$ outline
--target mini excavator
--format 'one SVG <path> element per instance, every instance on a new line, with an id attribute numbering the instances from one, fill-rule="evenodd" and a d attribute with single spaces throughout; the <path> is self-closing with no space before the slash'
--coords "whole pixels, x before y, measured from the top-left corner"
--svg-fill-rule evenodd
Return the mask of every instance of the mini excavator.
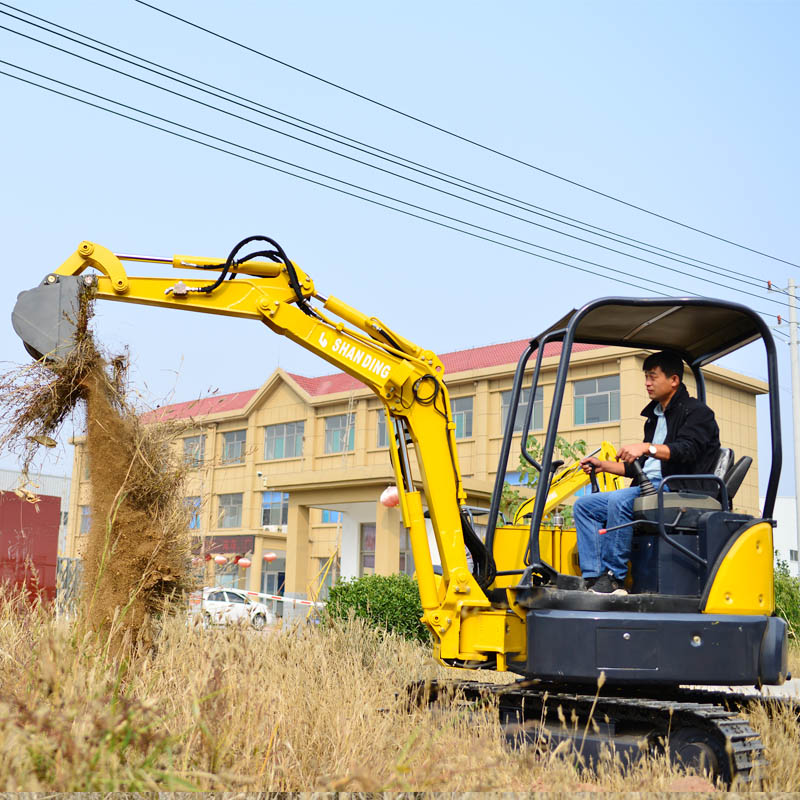
<path id="1" fill-rule="evenodd" d="M 610 747 L 624 758 L 638 758 L 644 750 L 668 747 L 672 758 L 703 768 L 727 782 L 746 781 L 763 759 L 763 743 L 738 710 L 754 697 L 714 689 L 782 684 L 787 677 L 787 629 L 774 613 L 772 516 L 782 462 L 776 351 L 769 328 L 753 310 L 736 303 L 703 298 L 603 298 L 572 311 L 529 342 L 516 367 L 510 408 L 518 409 L 524 381 L 534 399 L 547 343 L 561 344 L 541 462 L 527 448 L 533 402 L 525 404 L 520 454 L 539 475 L 536 494 L 519 510 L 512 525 L 498 521 L 504 478 L 515 439 L 514 412 L 508 415 L 484 540 L 475 533 L 458 464 L 455 430 L 441 359 L 336 297 L 319 294 L 311 278 L 268 236 L 251 236 L 239 242 L 225 259 L 189 257 L 151 258 L 120 254 L 86 241 L 36 288 L 20 293 L 12 318 L 13 326 L 34 359 L 63 359 L 72 345 L 79 305 L 83 297 L 238 317 L 263 323 L 367 385 L 383 403 L 403 521 L 410 535 L 425 626 L 431 631 L 435 658 L 451 667 L 512 671 L 521 679 L 505 685 L 457 681 L 459 698 L 480 698 L 493 693 L 508 735 L 524 741 L 532 724 L 555 740 L 570 736 L 558 719 L 576 719 L 583 755 Z M 757 517 L 735 512 L 731 501 L 750 463 L 722 449 L 713 474 L 681 477 L 681 487 L 665 493 L 666 479 L 657 492 L 637 499 L 631 572 L 634 590 L 625 597 L 585 592 L 575 556 L 575 532 L 547 523 L 553 496 L 563 501 L 566 489 L 583 481 L 553 457 L 573 344 L 582 343 L 677 351 L 692 371 L 700 399 L 705 399 L 704 365 L 759 339 L 766 349 L 772 453 L 763 511 Z M 162 263 L 195 274 L 191 277 L 129 277 L 123 263 L 139 261 Z M 446 702 L 451 684 L 429 683 L 414 688 L 419 700 Z M 435 574 L 425 516 L 429 515 L 441 564 L 441 576 Z M 593 492 L 617 487 L 602 474 L 603 487 L 593 480 Z"/>

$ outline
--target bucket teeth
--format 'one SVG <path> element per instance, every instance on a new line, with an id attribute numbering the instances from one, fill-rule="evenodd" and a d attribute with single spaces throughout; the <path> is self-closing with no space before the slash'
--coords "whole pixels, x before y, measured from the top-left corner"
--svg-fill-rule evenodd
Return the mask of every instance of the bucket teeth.
<path id="1" fill-rule="evenodd" d="M 66 276 L 50 275 L 39 287 L 19 293 L 12 315 L 12 324 L 29 354 L 36 360 L 60 361 L 66 358 L 75 344 L 75 338 L 80 311 L 80 294 L 85 288 L 84 282 L 77 276 Z"/>

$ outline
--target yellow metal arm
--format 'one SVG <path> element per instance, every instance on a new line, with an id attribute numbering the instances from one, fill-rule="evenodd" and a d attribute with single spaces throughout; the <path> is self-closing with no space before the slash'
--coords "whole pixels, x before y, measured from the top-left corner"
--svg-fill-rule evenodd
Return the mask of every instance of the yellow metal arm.
<path id="1" fill-rule="evenodd" d="M 545 517 L 565 502 L 577 491 L 590 483 L 590 476 L 581 469 L 578 461 L 556 475 L 551 483 L 543 514 Z M 622 477 L 603 472 L 597 472 L 597 478 L 600 491 L 613 491 L 623 487 Z M 535 494 L 519 507 L 514 516 L 514 525 L 521 525 L 525 516 L 532 513 L 536 498 Z M 599 449 L 593 454 L 601 460 L 616 461 L 616 450 L 610 442 L 603 441 Z"/>
<path id="2" fill-rule="evenodd" d="M 450 658 L 485 658 L 484 653 L 463 650 L 460 631 L 463 612 L 489 608 L 490 603 L 468 568 L 459 506 L 466 501 L 457 458 L 455 431 L 441 359 L 395 333 L 376 318 L 367 316 L 338 299 L 318 294 L 310 277 L 293 264 L 300 296 L 295 292 L 286 264 L 250 261 L 232 267 L 236 279 L 223 281 L 212 291 L 199 291 L 213 283 L 225 260 L 182 256 L 164 259 L 117 255 L 96 244 L 85 242 L 54 274 L 75 277 L 88 268 L 96 269 L 95 297 L 103 299 L 259 320 L 277 333 L 286 336 L 368 386 L 380 398 L 396 436 L 390 436 L 390 452 L 399 491 L 402 516 L 410 535 L 425 620 L 439 641 L 439 655 Z M 127 276 L 121 260 L 163 262 L 182 269 L 212 268 L 208 278 L 175 279 Z M 435 581 L 423 510 L 422 496 L 412 478 L 404 431 L 408 431 L 415 446 L 420 476 L 442 562 L 443 580 L 439 586 Z M 321 307 L 307 304 L 312 300 L 321 303 Z"/>

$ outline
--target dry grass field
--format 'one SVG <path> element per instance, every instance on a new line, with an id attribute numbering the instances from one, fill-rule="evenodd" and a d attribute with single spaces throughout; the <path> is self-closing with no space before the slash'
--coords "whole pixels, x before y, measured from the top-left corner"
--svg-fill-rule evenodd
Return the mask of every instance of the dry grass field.
<path id="1" fill-rule="evenodd" d="M 93 634 L 79 635 L 80 626 L 57 620 L 43 610 L 28 610 L 7 599 L 0 606 L 0 791 L 64 792 L 219 791 L 237 792 L 276 791 L 439 791 L 574 791 L 663 792 L 683 787 L 681 774 L 662 757 L 648 759 L 628 769 L 607 760 L 595 774 L 544 750 L 513 751 L 505 747 L 496 721 L 490 712 L 406 710 L 394 693 L 409 680 L 448 673 L 434 663 L 426 649 L 352 625 L 346 629 L 311 627 L 261 633 L 234 628 L 205 630 L 189 622 L 183 614 L 167 619 L 147 653 L 128 659 L 113 658 Z M 769 750 L 770 765 L 761 783 L 764 791 L 800 790 L 800 736 L 794 719 L 768 720 L 758 712 L 753 716 Z"/>

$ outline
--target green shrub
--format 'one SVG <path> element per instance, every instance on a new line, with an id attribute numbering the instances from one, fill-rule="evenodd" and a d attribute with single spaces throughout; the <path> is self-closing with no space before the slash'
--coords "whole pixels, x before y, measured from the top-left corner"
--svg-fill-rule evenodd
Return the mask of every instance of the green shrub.
<path id="1" fill-rule="evenodd" d="M 423 612 L 420 601 L 417 582 L 406 575 L 399 574 L 390 576 L 372 575 L 356 579 L 344 579 L 337 582 L 330 590 L 327 605 L 327 613 L 332 619 L 347 620 L 351 613 L 378 629 L 397 634 L 406 639 L 427 643 L 430 639 L 428 631 L 420 621 Z"/>
<path id="2" fill-rule="evenodd" d="M 788 562 L 776 557 L 775 576 L 775 596 L 776 614 L 787 621 L 790 636 L 796 639 L 800 633 L 800 579 L 792 576 L 790 572 Z"/>

